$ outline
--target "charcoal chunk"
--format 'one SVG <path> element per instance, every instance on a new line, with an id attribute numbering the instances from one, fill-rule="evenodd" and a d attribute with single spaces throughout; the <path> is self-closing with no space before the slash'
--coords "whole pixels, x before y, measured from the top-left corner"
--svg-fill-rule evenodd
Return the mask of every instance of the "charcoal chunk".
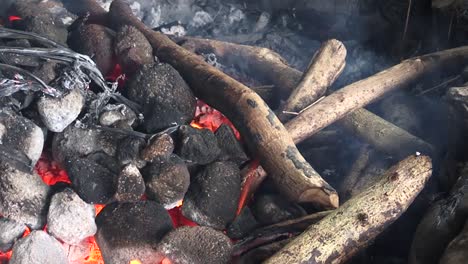
<path id="1" fill-rule="evenodd" d="M 241 212 L 229 226 L 228 225 L 227 231 L 227 235 L 232 239 L 240 239 L 247 235 L 256 228 L 258 227 L 258 223 L 252 213 L 249 207 L 244 207 Z"/>
<path id="2" fill-rule="evenodd" d="M 120 202 L 135 202 L 141 199 L 145 192 L 145 184 L 142 176 L 138 168 L 134 164 L 130 164 L 125 166 L 120 173 L 117 178 L 116 183 L 116 190 L 115 199 Z"/>
<path id="3" fill-rule="evenodd" d="M 141 168 L 145 166 L 146 162 L 140 159 L 140 152 L 144 147 L 146 143 L 144 139 L 137 137 L 130 136 L 125 138 L 119 143 L 117 151 L 117 158 L 121 167 L 129 164 L 133 164 L 137 165 L 137 167 Z"/>
<path id="4" fill-rule="evenodd" d="M 144 65 L 152 63 L 154 61 L 153 56 L 153 50 L 151 45 L 143 34 L 139 30 L 134 27 L 130 26 L 123 26 L 117 33 L 115 47 L 115 52 L 119 62 L 122 66 L 123 69 L 126 74 L 132 75 Z"/>
<path id="5" fill-rule="evenodd" d="M 221 150 L 220 160 L 229 160 L 234 162 L 239 165 L 249 160 L 248 156 L 245 153 L 240 143 L 237 139 L 235 135 L 233 130 L 227 125 L 223 124 L 216 130 L 215 135 L 218 141 L 218 145 Z"/>
<path id="6" fill-rule="evenodd" d="M 88 203 L 93 203 L 104 204 L 110 201 L 115 193 L 114 179 L 117 177 L 117 173 L 114 169 L 118 167 L 112 157 L 102 153 L 85 157 L 68 157 L 65 163 L 65 168 L 68 173 L 74 189 L 83 200 Z"/>
<path id="7" fill-rule="evenodd" d="M 10 250 L 13 246 L 14 242 L 22 236 L 26 229 L 26 226 L 23 224 L 7 218 L 0 218 L 0 251 L 2 252 L 6 252 Z"/>
<path id="8" fill-rule="evenodd" d="M 37 108 L 43 122 L 48 129 L 53 132 L 61 132 L 74 121 L 75 121 L 82 109 L 85 103 L 85 99 L 83 95 L 79 89 L 73 89 L 67 94 L 60 98 L 55 98 L 45 95 L 41 97 L 37 102 Z"/>
<path id="9" fill-rule="evenodd" d="M 295 204 L 290 203 L 280 196 L 267 194 L 268 195 L 261 195 L 257 196 L 255 200 L 251 206 L 252 212 L 257 220 L 264 225 L 269 225 L 288 220 L 297 218 L 305 215 L 305 211 L 299 206 Z"/>
<path id="10" fill-rule="evenodd" d="M 65 25 L 59 20 L 54 18 L 51 14 L 47 12 L 40 14 L 32 14 L 29 12 L 23 13 L 24 9 L 20 12 L 24 14 L 18 14 L 22 19 L 15 24 L 18 29 L 38 34 L 59 43 L 65 45 L 66 43 L 68 33 Z M 26 2 L 25 0 L 21 2 Z M 28 8 L 33 8 L 32 6 Z"/>
<path id="11" fill-rule="evenodd" d="M 141 153 L 141 158 L 149 162 L 157 162 L 164 161 L 168 160 L 173 152 L 175 147 L 174 142 L 171 136 L 167 134 L 161 134 L 163 135 L 156 136 L 152 138 L 147 146 L 145 147 Z"/>
<path id="12" fill-rule="evenodd" d="M 239 168 L 233 162 L 216 162 L 207 166 L 199 173 L 192 180 L 188 191 L 184 199 L 182 210 L 184 216 L 201 225 L 212 227 L 221 230 L 225 228 L 227 224 L 233 221 L 235 217 L 239 199 L 241 185 Z"/>
<path id="13" fill-rule="evenodd" d="M 44 225 L 47 212 L 47 199 L 49 188 L 36 173 L 30 173 L 21 171 L 12 166 L 12 164 L 0 159 L 0 211 L 3 216 L 27 225 L 33 229 L 41 228 Z"/>
<path id="14" fill-rule="evenodd" d="M 164 161 L 160 163 L 155 162 L 148 165 L 143 172 L 146 180 L 146 192 L 147 196 L 163 205 L 166 209 L 170 209 L 176 206 L 184 197 L 190 185 L 190 175 L 187 167 L 183 160 L 182 160 L 174 154 L 168 161 Z"/>
<path id="15" fill-rule="evenodd" d="M 117 147 L 124 137 L 126 136 L 121 134 L 90 128 L 80 128 L 74 125 L 70 125 L 61 133 L 55 134 L 52 144 L 53 159 L 63 164 L 66 158 L 80 156 L 86 156 L 98 152 L 102 152 L 110 156 L 115 156 L 117 152 Z"/>
<path id="16" fill-rule="evenodd" d="M 127 106 L 123 104 L 116 104 L 118 105 L 109 104 L 104 107 L 103 111 L 100 116 L 99 119 L 100 124 L 104 126 L 111 126 L 115 127 L 117 125 L 122 122 L 126 123 L 129 127 L 133 125 L 137 117 L 134 111 Z"/>
<path id="17" fill-rule="evenodd" d="M 208 227 L 196 226 L 198 227 L 188 227 L 184 226 L 175 230 L 166 235 L 159 245 L 158 250 L 162 253 L 173 263 L 213 264 L 229 263 L 231 258 L 232 246 L 230 239 L 221 232 Z"/>
<path id="18" fill-rule="evenodd" d="M 101 251 L 105 263 L 128 263 L 132 260 L 138 259 L 142 263 L 159 263 L 158 259 L 160 254 L 155 250 L 159 241 L 173 228 L 172 221 L 166 210 L 158 203 L 151 201 L 140 201 L 131 203 L 114 203 L 107 206 L 100 212 L 96 218 L 96 222 L 98 227 L 98 231 L 95 237 Z"/>
<path id="19" fill-rule="evenodd" d="M 143 66 L 128 83 L 127 93 L 130 100 L 136 102 L 142 106 L 145 119 L 143 126 L 147 133 L 152 133 L 157 132 L 171 126 L 175 123 L 179 125 L 188 124 L 193 118 L 196 107 L 196 100 L 192 92 L 181 76 L 173 67 L 168 64 L 153 64 Z"/>
<path id="20" fill-rule="evenodd" d="M 45 263 L 50 264 L 64 264 L 68 263 L 67 258 L 61 244 L 54 238 L 49 235 L 43 231 L 33 231 L 27 237 L 23 238 L 16 242 L 13 248 L 13 253 L 9 263 L 12 264 L 41 264 Z"/>
<path id="21" fill-rule="evenodd" d="M 44 141 L 44 135 L 41 129 L 30 120 L 16 114 L 4 111 L 0 113 L 0 148 L 13 151 L 17 151 L 26 156 L 30 166 L 34 166 L 40 157 L 43 149 Z"/>
<path id="22" fill-rule="evenodd" d="M 214 133 L 207 129 L 196 129 L 189 126 L 181 126 L 179 130 L 180 144 L 177 149 L 176 153 L 182 158 L 187 160 L 201 165 L 205 165 L 215 161 L 221 152 L 216 139 Z"/>
<path id="23" fill-rule="evenodd" d="M 95 234 L 97 229 L 94 219 L 95 219 L 95 213 L 94 206 L 86 203 L 71 189 L 67 189 L 62 192 L 56 194 L 52 197 L 47 220 L 47 231 L 56 238 L 66 243 L 73 245 L 77 245 L 86 238 Z"/>
<path id="24" fill-rule="evenodd" d="M 113 58 L 114 54 L 113 50 L 114 34 L 111 30 L 103 26 L 95 24 L 90 24 L 81 26 L 77 29 L 71 32 L 70 38 L 68 39 L 68 43 L 71 48 L 77 52 L 90 56 L 95 61 L 98 68 L 104 75 L 108 74 L 114 68 Z"/>

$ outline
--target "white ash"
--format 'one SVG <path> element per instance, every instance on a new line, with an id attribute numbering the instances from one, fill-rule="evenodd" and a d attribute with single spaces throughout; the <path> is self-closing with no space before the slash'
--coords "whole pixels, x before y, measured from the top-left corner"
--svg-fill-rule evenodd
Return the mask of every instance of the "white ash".
<path id="1" fill-rule="evenodd" d="M 1 252 L 5 252 L 9 251 L 12 247 L 15 241 L 21 237 L 26 229 L 26 226 L 23 224 L 7 218 L 0 218 L 0 250 Z"/>
<path id="2" fill-rule="evenodd" d="M 13 264 L 68 264 L 67 258 L 61 244 L 54 238 L 49 235 L 43 231 L 33 231 L 27 237 L 23 238 L 16 242 L 13 248 L 13 253 L 9 263 Z"/>
<path id="3" fill-rule="evenodd" d="M 168 30 L 167 28 L 163 28 L 162 27 L 161 32 L 168 35 L 172 35 L 180 37 L 185 36 L 187 33 L 186 28 L 181 25 L 174 25 L 176 26 L 171 26 Z"/>
<path id="4" fill-rule="evenodd" d="M 75 120 L 79 115 L 85 103 L 85 99 L 80 89 L 74 89 L 64 96 L 60 98 L 55 98 L 48 96 L 43 96 L 38 100 L 37 105 L 38 111 L 40 115 L 42 120 L 48 129 L 53 132 L 61 132 Z"/>
<path id="5" fill-rule="evenodd" d="M 245 19 L 246 17 L 243 11 L 239 9 L 232 7 L 231 6 L 230 15 L 229 13 L 228 20 L 230 24 L 232 24 L 238 22 L 239 22 Z"/>
<path id="6" fill-rule="evenodd" d="M 85 202 L 71 189 L 66 189 L 65 191 L 55 194 L 52 198 L 48 215 L 48 229 L 49 233 L 58 239 L 68 244 L 74 245 L 78 245 L 86 238 L 95 234 L 97 230 L 97 227 L 94 220 L 95 218 L 95 211 L 94 206 Z"/>
<path id="7" fill-rule="evenodd" d="M 105 106 L 99 118 L 99 123 L 104 126 L 111 126 L 118 122 L 124 122 L 129 125 L 127 126 L 132 126 L 134 123 L 137 117 L 135 113 L 127 106 L 123 104 L 119 104 L 115 105 L 114 104 L 110 104 Z"/>
<path id="8" fill-rule="evenodd" d="M 11 164 L 4 161 L 0 161 L 0 178 L 2 179 L 2 183 L 0 186 L 0 211 L 4 217 L 6 217 L 27 225 L 33 229 L 41 228 L 44 225 L 47 211 L 47 197 L 49 192 L 49 188 L 36 173 L 29 173 L 21 171 L 12 166 Z"/>
<path id="9" fill-rule="evenodd" d="M 207 25 L 214 22 L 214 21 L 213 17 L 207 12 L 205 11 L 197 11 L 194 16 L 191 22 L 190 21 L 190 26 L 197 28 L 206 26 Z"/>

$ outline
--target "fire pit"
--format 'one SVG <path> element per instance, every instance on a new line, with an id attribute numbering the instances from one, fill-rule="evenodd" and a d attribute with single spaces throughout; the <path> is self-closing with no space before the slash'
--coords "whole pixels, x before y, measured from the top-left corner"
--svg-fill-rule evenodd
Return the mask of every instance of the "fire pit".
<path id="1" fill-rule="evenodd" d="M 0 263 L 22 264 L 51 263 L 95 264 L 260 263 L 464 263 L 466 252 L 466 153 L 463 138 L 466 126 L 468 86 L 466 32 L 466 5 L 458 2 L 430 1 L 345 1 L 331 4 L 320 1 L 264 1 L 248 3 L 241 1 L 122 1 L 77 0 L 31 1 L 5 1 L 0 28 Z M 435 25 L 430 38 L 419 29 L 430 21 L 447 26 L 449 41 L 439 35 Z"/>

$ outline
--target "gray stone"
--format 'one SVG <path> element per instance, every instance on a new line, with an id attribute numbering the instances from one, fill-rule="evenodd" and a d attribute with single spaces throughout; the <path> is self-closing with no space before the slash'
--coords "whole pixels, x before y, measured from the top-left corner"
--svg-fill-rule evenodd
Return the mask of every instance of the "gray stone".
<path id="1" fill-rule="evenodd" d="M 93 153 L 102 152 L 110 156 L 115 156 L 118 144 L 125 136 L 120 134 L 89 128 L 86 129 L 77 127 L 74 124 L 66 128 L 63 132 L 55 134 L 52 144 L 52 150 L 54 159 L 62 164 L 67 158 L 79 156 L 86 156 Z"/>
<path id="2" fill-rule="evenodd" d="M 125 166 L 122 170 L 117 178 L 116 185 L 116 189 L 115 200 L 122 202 L 135 202 L 141 199 L 145 192 L 145 184 L 142 176 L 137 166 L 133 164 L 128 164 L 130 165 Z"/>
<path id="3" fill-rule="evenodd" d="M 0 188 L 0 211 L 3 216 L 25 224 L 34 229 L 40 228 L 44 225 L 47 212 L 47 197 L 49 190 L 49 188 L 35 172 L 31 173 L 21 171 L 12 166 L 12 165 L 0 159 L 0 177 L 1 181 Z"/>
<path id="4" fill-rule="evenodd" d="M 21 237 L 26 229 L 26 226 L 13 220 L 6 218 L 0 218 L 0 251 L 2 252 L 6 252 L 10 250 L 17 239 Z"/>
<path id="5" fill-rule="evenodd" d="M 62 192 L 55 194 L 52 198 L 49 210 L 47 221 L 48 232 L 56 238 L 68 244 L 77 245 L 85 239 L 95 234 L 97 230 L 97 227 L 94 220 L 95 218 L 95 213 L 94 206 L 86 203 L 71 189 L 67 189 Z"/>
<path id="6" fill-rule="evenodd" d="M 39 127 L 30 120 L 11 112 L 3 111 L 0 114 L 0 147 L 3 147 L 8 150 L 15 150 L 23 153 L 29 160 L 31 166 L 34 166 L 40 157 L 44 144 L 44 135 L 40 127 Z"/>
<path id="7" fill-rule="evenodd" d="M 230 239 L 221 232 L 207 227 L 198 226 L 194 227 L 189 227 L 185 226 L 172 231 L 163 238 L 158 247 L 158 251 L 167 257 L 172 263 L 187 264 L 216 264 L 229 263 L 231 258 L 232 246 Z"/>
<path id="8" fill-rule="evenodd" d="M 113 126 L 117 123 L 124 122 L 129 126 L 132 126 L 135 121 L 137 117 L 134 111 L 133 111 L 127 106 L 123 104 L 119 104 L 117 105 L 109 104 L 111 105 L 106 105 L 101 114 L 99 118 L 99 123 L 104 126 Z"/>
<path id="9" fill-rule="evenodd" d="M 74 89 L 64 96 L 60 98 L 55 98 L 48 96 L 41 96 L 37 103 L 37 108 L 42 120 L 48 129 L 53 132 L 61 132 L 68 126 L 77 118 L 81 111 L 84 105 L 85 101 L 84 97 L 79 89 Z"/>
<path id="10" fill-rule="evenodd" d="M 34 231 L 26 237 L 16 242 L 13 248 L 13 253 L 9 263 L 12 264 L 67 264 L 68 262 L 67 258 L 61 244 L 54 238 L 49 235 L 43 231 Z"/>

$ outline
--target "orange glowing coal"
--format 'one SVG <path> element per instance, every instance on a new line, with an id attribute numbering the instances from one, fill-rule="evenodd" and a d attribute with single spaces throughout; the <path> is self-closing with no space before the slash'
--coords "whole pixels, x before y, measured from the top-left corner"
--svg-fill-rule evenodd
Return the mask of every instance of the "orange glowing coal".
<path id="1" fill-rule="evenodd" d="M 65 170 L 61 168 L 56 162 L 51 159 L 47 155 L 43 153 L 40 158 L 35 167 L 36 171 L 45 183 L 50 186 L 60 182 L 66 183 L 70 184 L 71 182 Z"/>
<path id="2" fill-rule="evenodd" d="M 226 124 L 232 128 L 234 132 L 237 139 L 240 140 L 240 134 L 234 126 L 227 117 L 225 117 L 222 113 L 215 109 L 211 107 L 202 101 L 198 99 L 195 117 L 190 125 L 195 128 L 201 129 L 205 128 L 215 132 L 221 125 Z"/>

